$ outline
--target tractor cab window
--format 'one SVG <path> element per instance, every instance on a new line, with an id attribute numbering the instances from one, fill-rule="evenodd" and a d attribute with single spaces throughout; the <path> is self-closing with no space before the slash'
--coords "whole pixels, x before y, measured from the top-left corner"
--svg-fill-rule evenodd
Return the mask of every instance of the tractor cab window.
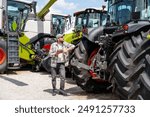
<path id="1" fill-rule="evenodd" d="M 121 25 L 131 20 L 131 16 L 133 11 L 134 11 L 134 4 L 133 0 L 110 0 L 109 7 L 109 12 L 111 20 L 112 23 L 117 25 Z"/>
<path id="2" fill-rule="evenodd" d="M 150 0 L 136 0 L 135 3 L 136 5 L 135 10 L 136 12 L 140 12 L 140 19 L 141 19 L 145 20 L 150 19 Z"/>
<path id="3" fill-rule="evenodd" d="M 142 11 L 144 8 L 145 7 L 144 2 L 146 0 L 136 0 L 136 4 L 135 11 Z"/>
<path id="4" fill-rule="evenodd" d="M 99 24 L 103 26 L 106 25 L 107 19 L 107 13 L 103 13 L 101 16 L 101 22 L 100 23 L 102 24 Z"/>
<path id="5" fill-rule="evenodd" d="M 77 15 L 76 16 L 76 21 L 75 26 L 78 27 L 82 28 L 83 27 L 91 28 L 95 28 L 106 24 L 106 20 L 107 16 L 106 13 L 100 12 L 101 11 L 98 12 L 95 11 L 91 12 L 82 12 Z"/>
<path id="6" fill-rule="evenodd" d="M 96 13 L 89 13 L 89 16 L 88 27 L 94 28 L 100 26 L 100 15 L 102 14 Z"/>
<path id="7" fill-rule="evenodd" d="M 86 25 L 87 20 L 86 15 L 82 14 L 80 14 L 76 16 L 76 18 L 75 27 L 79 30 L 81 30 L 82 26 Z"/>
<path id="8" fill-rule="evenodd" d="M 20 24 L 21 30 L 24 30 L 25 26 L 24 28 L 25 24 L 24 26 L 26 19 L 27 21 L 28 13 L 29 13 L 29 9 L 24 9 L 21 13 L 21 18 L 22 16 L 21 22 L 21 26 Z"/>
<path id="9" fill-rule="evenodd" d="M 52 18 L 52 28 L 53 26 L 51 34 L 52 33 L 54 35 L 56 35 L 60 33 L 63 34 L 65 30 L 66 20 L 65 16 L 58 15 L 54 15 L 53 13 Z"/>
<path id="10" fill-rule="evenodd" d="M 30 8 L 29 6 L 24 4 L 24 3 L 12 1 L 8 1 L 8 8 L 7 6 L 8 14 L 8 27 L 9 31 L 13 31 L 12 32 L 19 30 L 23 31 L 24 30 L 25 22 L 27 19 Z"/>

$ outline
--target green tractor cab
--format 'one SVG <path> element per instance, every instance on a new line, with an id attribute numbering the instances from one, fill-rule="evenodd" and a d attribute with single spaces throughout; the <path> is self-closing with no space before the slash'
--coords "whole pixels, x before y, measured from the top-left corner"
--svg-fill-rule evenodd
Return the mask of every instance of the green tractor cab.
<path id="1" fill-rule="evenodd" d="M 50 43 L 52 43 L 54 36 L 47 34 L 41 33 L 39 34 L 35 37 L 31 39 L 28 38 L 23 32 L 30 12 L 33 10 L 36 18 L 36 2 L 27 2 L 19 0 L 1 0 L 0 2 L 0 6 L 4 6 L 5 7 L 0 7 L 0 20 L 1 18 L 0 25 L 0 73 L 3 73 L 10 69 L 17 69 L 27 64 L 31 64 L 35 69 L 37 65 L 38 67 L 41 65 L 42 59 L 48 54 L 44 52 L 47 51 L 45 47 L 45 44 Z M 50 0 L 49 4 L 51 5 L 57 0 Z M 40 43 L 40 47 L 39 45 L 38 43 Z"/>
<path id="2" fill-rule="evenodd" d="M 88 33 L 89 32 L 87 31 L 92 29 L 106 24 L 106 22 L 107 12 L 104 10 L 100 10 L 92 8 L 88 8 L 82 11 L 79 11 L 74 13 L 75 20 L 72 25 L 73 25 L 71 29 L 66 32 L 65 33 L 64 39 L 68 42 L 76 45 L 81 39 L 82 38 L 82 34 L 84 33 Z"/>
<path id="3" fill-rule="evenodd" d="M 2 12 L 1 16 L 0 16 L 2 20 L 1 23 L 1 28 L 2 34 L 0 40 L 0 49 L 2 50 L 4 50 L 0 52 L 2 53 L 4 52 L 5 54 L 1 54 L 1 58 L 5 58 L 5 59 L 0 65 L 0 73 L 2 73 L 6 71 L 7 69 L 16 68 L 20 65 L 20 43 L 19 38 L 22 33 L 21 33 L 24 29 L 27 18 L 29 13 L 33 7 L 32 7 L 35 3 L 24 2 L 16 0 L 2 0 L 1 3 L 4 7 L 1 8 L 1 12 Z"/>

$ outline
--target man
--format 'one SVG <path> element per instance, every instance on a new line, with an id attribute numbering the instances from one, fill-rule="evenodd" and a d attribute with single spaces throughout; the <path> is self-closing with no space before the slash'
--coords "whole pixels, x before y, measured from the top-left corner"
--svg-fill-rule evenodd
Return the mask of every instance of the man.
<path id="1" fill-rule="evenodd" d="M 56 81 L 57 71 L 59 72 L 60 80 L 60 89 L 59 93 L 63 95 L 67 95 L 68 94 L 64 91 L 65 85 L 65 76 L 66 78 L 65 74 L 66 70 L 65 72 L 65 65 L 66 59 L 65 55 L 67 55 L 67 53 L 74 49 L 75 46 L 72 44 L 70 44 L 66 42 L 64 42 L 63 36 L 62 34 L 58 34 L 56 37 L 57 41 L 58 42 L 56 42 L 51 45 L 51 50 L 50 48 L 49 54 L 51 58 L 51 70 L 52 82 L 53 92 L 52 90 L 52 95 L 55 96 L 57 91 L 56 86 Z"/>

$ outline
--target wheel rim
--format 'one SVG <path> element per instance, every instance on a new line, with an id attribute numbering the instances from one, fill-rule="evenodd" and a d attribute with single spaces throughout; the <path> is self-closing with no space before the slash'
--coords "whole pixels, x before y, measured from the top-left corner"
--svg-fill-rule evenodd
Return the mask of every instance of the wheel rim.
<path id="1" fill-rule="evenodd" d="M 0 49 L 0 64 L 4 63 L 5 59 L 6 59 L 6 55 L 3 49 L 1 47 Z"/>
<path id="2" fill-rule="evenodd" d="M 50 48 L 51 48 L 51 44 L 46 44 L 43 46 L 43 50 L 44 49 L 49 52 Z"/>
<path id="3" fill-rule="evenodd" d="M 87 64 L 90 66 L 93 60 L 95 55 L 97 54 L 98 50 L 99 49 L 95 49 L 91 54 L 88 60 Z"/>
<path id="4" fill-rule="evenodd" d="M 98 51 L 98 49 L 95 49 L 91 54 L 87 62 L 88 65 L 90 66 L 91 65 L 94 58 Z M 96 77 L 97 75 L 93 72 L 95 71 L 90 70 L 89 72 L 92 77 Z M 95 63 L 94 66 L 95 68 Z"/>
<path id="5" fill-rule="evenodd" d="M 87 64 L 88 62 L 89 67 L 91 65 L 94 58 L 97 53 L 99 48 L 96 48 L 91 54 L 89 58 Z M 92 78 L 97 76 L 97 75 L 94 71 L 90 70 L 89 72 L 92 77 Z M 106 80 L 100 79 L 94 79 L 97 81 L 103 83 L 104 82 L 108 82 Z M 95 62 L 94 67 L 96 67 L 96 63 Z"/>

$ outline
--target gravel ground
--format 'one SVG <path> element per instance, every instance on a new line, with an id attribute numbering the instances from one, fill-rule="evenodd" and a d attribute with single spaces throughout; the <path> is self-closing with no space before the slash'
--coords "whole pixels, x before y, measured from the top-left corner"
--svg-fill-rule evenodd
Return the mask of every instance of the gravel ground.
<path id="1" fill-rule="evenodd" d="M 16 71 L 10 71 L 9 73 L 5 74 L 0 74 L 0 99 L 3 100 L 90 100 L 114 100 L 118 99 L 117 97 L 110 92 L 105 91 L 97 94 L 87 93 L 80 88 L 75 83 L 71 78 L 67 78 L 66 81 L 66 85 L 65 87 L 66 91 L 70 93 L 72 95 L 70 96 L 64 96 L 57 94 L 56 96 L 52 96 L 51 91 L 52 93 L 51 79 L 50 74 L 49 74 L 46 72 L 32 72 L 28 70 L 20 70 Z M 59 79 L 57 79 L 57 88 L 59 88 Z"/>

